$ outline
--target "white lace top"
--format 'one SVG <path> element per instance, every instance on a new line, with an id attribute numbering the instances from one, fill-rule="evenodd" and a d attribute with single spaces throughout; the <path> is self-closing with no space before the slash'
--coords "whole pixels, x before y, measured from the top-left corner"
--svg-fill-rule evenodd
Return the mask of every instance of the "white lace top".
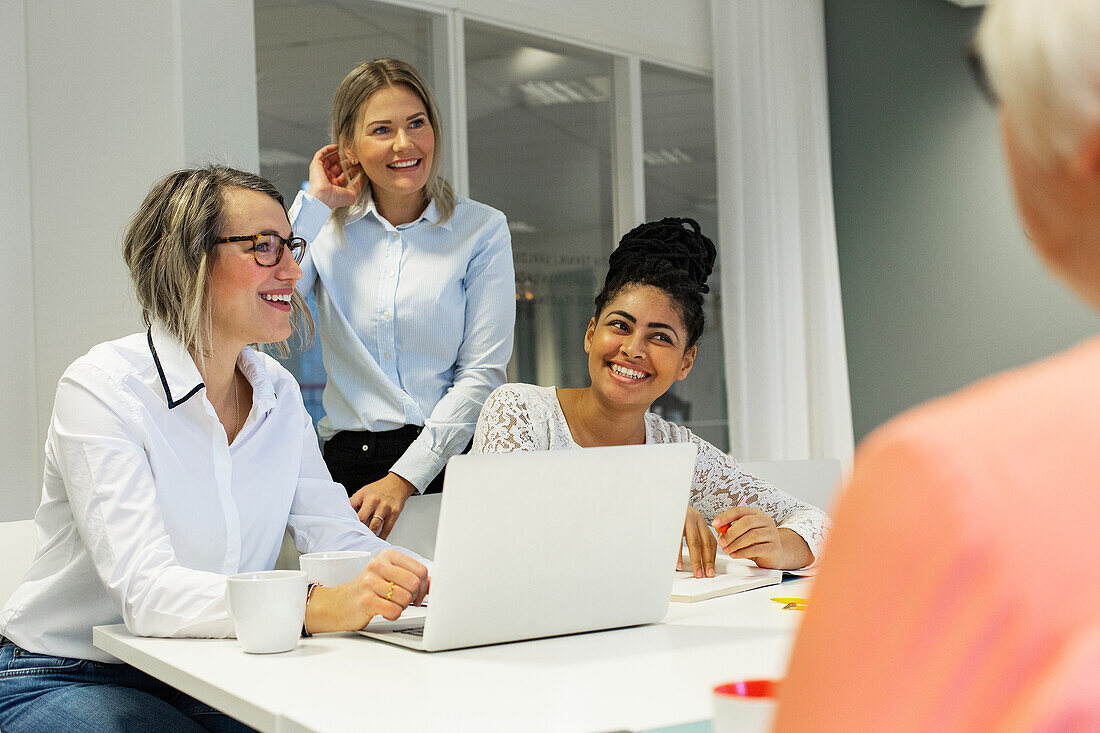
<path id="1" fill-rule="evenodd" d="M 800 502 L 774 486 L 743 471 L 733 458 L 685 428 L 669 422 L 652 413 L 646 413 L 646 443 L 694 442 L 699 448 L 689 503 L 710 522 L 723 511 L 740 503 L 760 509 L 771 517 L 779 527 L 791 529 L 806 541 L 816 560 L 820 555 L 828 531 L 829 521 L 826 514 L 814 506 Z M 571 449 L 580 447 L 573 438 L 557 397 L 556 388 L 514 383 L 500 386 L 488 398 L 481 413 L 473 439 L 472 453 Z"/>

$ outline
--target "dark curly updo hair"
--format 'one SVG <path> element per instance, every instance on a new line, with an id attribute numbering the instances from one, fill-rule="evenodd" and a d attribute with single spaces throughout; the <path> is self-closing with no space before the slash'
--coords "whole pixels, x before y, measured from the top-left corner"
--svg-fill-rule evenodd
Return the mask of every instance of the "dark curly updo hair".
<path id="1" fill-rule="evenodd" d="M 716 248 L 712 241 L 701 233 L 699 224 L 691 218 L 665 218 L 658 221 L 641 224 L 622 237 L 618 247 L 610 255 L 608 272 L 602 289 L 595 298 L 595 315 L 597 319 L 607 304 L 625 289 L 642 285 L 654 286 L 666 292 L 672 300 L 687 329 L 687 349 L 695 344 L 704 331 L 703 295 L 709 292 L 706 281 L 713 269 L 716 257 Z"/>

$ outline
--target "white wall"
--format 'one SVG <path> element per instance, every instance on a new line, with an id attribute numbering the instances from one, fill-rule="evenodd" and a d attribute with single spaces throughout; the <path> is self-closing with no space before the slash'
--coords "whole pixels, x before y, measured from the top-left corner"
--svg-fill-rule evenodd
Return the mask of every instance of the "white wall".
<path id="1" fill-rule="evenodd" d="M 219 160 L 258 169 L 251 0 L 152 0 L 125 3 L 1 0 L 4 22 L 0 24 L 0 93 L 4 134 L 0 136 L 5 262 L 13 293 L 3 328 L 2 446 L 0 484 L 0 521 L 30 517 L 38 501 L 44 440 L 57 381 L 66 366 L 96 343 L 140 330 L 140 320 L 120 253 L 121 238 L 130 217 L 155 179 L 187 163 Z"/>
<path id="2" fill-rule="evenodd" d="M 527 0 L 412 0 L 403 3 L 420 7 L 456 9 L 472 20 L 496 23 L 577 44 L 639 56 L 646 60 L 657 61 L 689 71 L 709 73 L 712 67 L 712 53 L 710 23 L 710 0 Z"/>
<path id="3" fill-rule="evenodd" d="M 27 78 L 24 0 L 0 0 L 0 101 L 0 179 L 0 221 L 4 222 L 5 231 L 0 241 L 3 258 L 7 296 L 4 318 L 0 318 L 0 464 L 0 521 L 27 517 L 33 509 L 36 494 L 31 490 L 37 482 L 35 454 L 39 451 L 36 399 L 33 266 L 30 247 L 32 223 L 30 207 L 27 99 Z"/>

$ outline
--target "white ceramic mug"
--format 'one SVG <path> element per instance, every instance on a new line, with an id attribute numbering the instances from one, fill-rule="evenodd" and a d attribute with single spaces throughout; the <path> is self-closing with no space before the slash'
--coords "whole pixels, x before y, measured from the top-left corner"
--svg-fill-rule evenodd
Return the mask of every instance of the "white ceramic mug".
<path id="1" fill-rule="evenodd" d="M 774 680 L 758 679 L 726 683 L 716 686 L 713 692 L 714 715 L 711 728 L 712 733 L 767 733 L 771 728 L 775 712 L 778 689 L 778 682 Z"/>
<path id="2" fill-rule="evenodd" d="M 306 575 L 308 583 L 319 583 L 324 586 L 329 587 L 340 585 L 351 581 L 360 573 L 372 557 L 372 553 L 365 551 L 335 551 L 330 552 L 306 553 L 299 558 L 300 568 Z"/>
<path id="3" fill-rule="evenodd" d="M 236 636 L 245 652 L 262 654 L 292 651 L 300 637 L 304 622 L 307 584 L 306 575 L 303 571 L 273 570 L 236 574 L 227 579 L 226 602 L 235 627 Z"/>

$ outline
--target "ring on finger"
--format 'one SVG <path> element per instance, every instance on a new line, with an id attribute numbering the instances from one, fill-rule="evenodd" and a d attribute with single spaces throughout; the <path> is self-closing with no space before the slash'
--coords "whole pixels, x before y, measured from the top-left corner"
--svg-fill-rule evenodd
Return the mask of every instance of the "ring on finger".
<path id="1" fill-rule="evenodd" d="M 373 514 L 370 519 L 368 523 L 368 524 L 372 523 L 376 519 L 383 523 L 384 525 L 385 520 L 382 516 L 375 514 Z"/>
<path id="2" fill-rule="evenodd" d="M 389 589 L 385 597 L 385 600 L 391 600 L 395 586 L 395 581 L 389 581 Z"/>

